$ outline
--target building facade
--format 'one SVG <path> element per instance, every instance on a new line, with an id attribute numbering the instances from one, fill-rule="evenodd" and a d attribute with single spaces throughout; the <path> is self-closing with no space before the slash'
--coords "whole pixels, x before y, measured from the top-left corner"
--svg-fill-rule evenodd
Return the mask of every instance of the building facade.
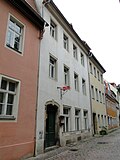
<path id="1" fill-rule="evenodd" d="M 105 92 L 106 98 L 106 106 L 107 110 L 108 124 L 108 129 L 110 129 L 117 128 L 119 125 L 119 102 L 117 94 L 117 90 L 116 85 L 115 83 L 111 83 L 111 84 L 106 81 L 105 80 L 105 84 L 106 94 Z"/>
<path id="2" fill-rule="evenodd" d="M 0 159 L 5 160 L 12 160 L 19 159 L 25 156 L 30 156 L 34 154 L 35 134 L 35 118 L 36 112 L 37 90 L 38 63 L 39 51 L 39 47 L 41 39 L 41 34 L 44 28 L 44 20 L 40 16 L 26 1 L 22 0 L 17 1 L 9 0 L 0 1 L 0 20 L 1 24 L 0 37 Z"/>
<path id="3" fill-rule="evenodd" d="M 49 147 L 60 146 L 64 146 L 69 143 L 77 141 L 84 137 L 91 135 L 91 119 L 90 98 L 89 89 L 88 66 L 88 54 L 90 49 L 88 45 L 83 41 L 82 41 L 73 28 L 68 22 L 54 3 L 53 1 L 46 1 L 36 0 L 36 5 L 38 9 L 41 16 L 48 22 L 50 26 L 46 30 L 41 44 L 40 65 L 40 69 L 39 76 L 40 74 L 39 85 L 38 99 L 37 118 L 37 126 L 36 135 L 37 139 L 36 144 L 36 154 L 44 152 L 44 150 L 49 149 Z M 69 88 L 71 90 L 65 90 Z"/>
<path id="4" fill-rule="evenodd" d="M 89 65 L 90 81 L 91 96 L 92 110 L 93 127 L 93 134 L 99 134 L 99 133 L 102 129 L 104 127 L 108 128 L 107 127 L 107 116 L 105 100 L 105 93 L 104 86 L 103 75 L 105 72 L 105 70 L 93 54 L 91 53 L 90 57 L 89 58 Z"/>

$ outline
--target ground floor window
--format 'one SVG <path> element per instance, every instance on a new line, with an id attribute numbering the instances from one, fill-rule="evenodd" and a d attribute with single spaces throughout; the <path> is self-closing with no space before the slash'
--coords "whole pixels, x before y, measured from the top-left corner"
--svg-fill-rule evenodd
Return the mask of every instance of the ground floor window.
<path id="1" fill-rule="evenodd" d="M 79 109 L 75 109 L 75 130 L 78 131 L 81 129 L 80 124 L 80 110 Z"/>
<path id="2" fill-rule="evenodd" d="M 86 110 L 83 111 L 83 117 L 84 115 L 83 119 L 84 117 L 84 129 L 87 130 L 88 128 L 88 111 Z"/>
<path id="3" fill-rule="evenodd" d="M 17 114 L 18 106 L 19 97 L 19 93 L 20 83 L 14 79 L 12 79 L 8 77 L 0 75 L 0 119 L 4 119 L 9 118 L 9 119 L 13 118 L 16 118 Z"/>
<path id="4" fill-rule="evenodd" d="M 63 107 L 65 108 L 63 108 L 64 120 L 63 131 L 66 132 L 70 131 L 70 108 Z"/>

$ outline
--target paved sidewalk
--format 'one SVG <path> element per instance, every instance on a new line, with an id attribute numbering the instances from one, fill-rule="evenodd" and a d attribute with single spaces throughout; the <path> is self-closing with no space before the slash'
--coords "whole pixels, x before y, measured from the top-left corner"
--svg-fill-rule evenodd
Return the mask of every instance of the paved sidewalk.
<path id="1" fill-rule="evenodd" d="M 59 148 L 45 153 L 37 156 L 38 157 L 34 157 L 27 159 L 30 160 L 102 160 L 120 160 L 120 129 L 118 129 L 112 132 L 107 135 L 103 136 L 97 136 L 86 139 L 80 141 L 76 144 L 72 144 L 68 146 L 63 147 L 59 147 Z"/>

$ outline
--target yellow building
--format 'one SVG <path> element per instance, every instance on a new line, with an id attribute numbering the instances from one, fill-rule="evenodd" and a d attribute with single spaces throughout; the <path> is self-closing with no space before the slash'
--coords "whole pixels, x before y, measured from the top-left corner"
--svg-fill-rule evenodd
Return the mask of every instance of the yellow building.
<path id="1" fill-rule="evenodd" d="M 91 54 L 91 56 L 89 58 L 89 68 L 90 82 L 91 98 L 91 102 L 92 118 L 93 134 L 99 134 L 99 133 L 102 129 L 104 127 L 108 128 L 107 127 L 107 117 L 105 101 L 105 93 L 104 88 L 103 75 L 106 71 L 105 70 L 93 54 Z"/>

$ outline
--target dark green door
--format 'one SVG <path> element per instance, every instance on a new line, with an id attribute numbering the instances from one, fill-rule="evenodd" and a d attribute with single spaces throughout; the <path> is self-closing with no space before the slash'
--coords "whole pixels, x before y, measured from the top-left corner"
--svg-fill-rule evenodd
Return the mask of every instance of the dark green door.
<path id="1" fill-rule="evenodd" d="M 46 127 L 46 140 L 45 147 L 47 147 L 54 146 L 56 144 L 55 137 L 55 127 L 56 115 L 57 109 L 52 106 L 48 106 L 50 107 L 47 107 L 47 112 Z"/>

